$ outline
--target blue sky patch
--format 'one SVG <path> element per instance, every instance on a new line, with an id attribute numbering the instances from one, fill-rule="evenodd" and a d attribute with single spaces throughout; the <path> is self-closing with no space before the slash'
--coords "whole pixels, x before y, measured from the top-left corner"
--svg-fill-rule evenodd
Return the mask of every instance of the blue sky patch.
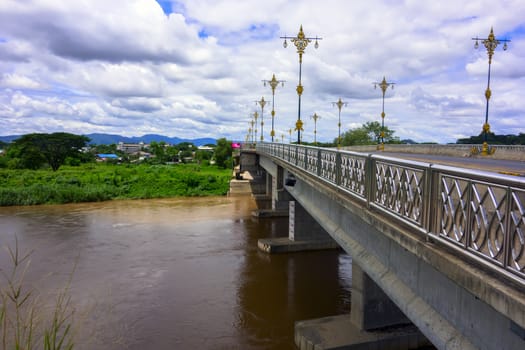
<path id="1" fill-rule="evenodd" d="M 164 13 L 167 15 L 171 14 L 173 12 L 172 9 L 172 5 L 171 1 L 163 0 L 156 0 L 157 2 L 161 7 Z"/>
<path id="2" fill-rule="evenodd" d="M 209 35 L 206 31 L 205 29 L 201 29 L 198 33 L 199 38 L 207 38 Z"/>

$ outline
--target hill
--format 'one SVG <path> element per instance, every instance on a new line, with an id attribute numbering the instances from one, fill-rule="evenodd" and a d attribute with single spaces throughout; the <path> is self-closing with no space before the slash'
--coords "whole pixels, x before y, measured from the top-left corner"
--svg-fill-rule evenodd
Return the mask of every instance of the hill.
<path id="1" fill-rule="evenodd" d="M 198 146 L 209 144 L 216 144 L 216 139 L 210 138 L 185 139 L 176 137 L 171 137 L 155 134 L 148 134 L 140 136 L 127 137 L 114 134 L 94 133 L 84 135 L 90 138 L 90 144 L 118 144 L 119 142 L 130 143 L 136 143 L 143 142 L 147 144 L 153 141 L 159 142 L 163 141 L 170 144 L 178 144 L 184 142 L 188 142 Z M 8 143 L 23 135 L 8 135 L 6 136 L 0 136 L 0 141 Z"/>

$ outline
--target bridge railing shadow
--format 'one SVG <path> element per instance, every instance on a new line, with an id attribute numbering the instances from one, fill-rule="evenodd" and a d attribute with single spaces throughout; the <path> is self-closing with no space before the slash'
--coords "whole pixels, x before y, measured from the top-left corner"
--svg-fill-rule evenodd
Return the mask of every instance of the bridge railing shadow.
<path id="1" fill-rule="evenodd" d="M 402 221 L 432 240 L 442 242 L 470 258 L 485 262 L 522 284 L 525 283 L 525 179 L 493 173 L 393 158 L 380 155 L 280 143 L 257 143 L 257 152 L 277 159 L 288 164 L 293 172 L 294 168 L 304 171 L 348 194 L 354 200 L 359 201 L 393 219 Z"/>

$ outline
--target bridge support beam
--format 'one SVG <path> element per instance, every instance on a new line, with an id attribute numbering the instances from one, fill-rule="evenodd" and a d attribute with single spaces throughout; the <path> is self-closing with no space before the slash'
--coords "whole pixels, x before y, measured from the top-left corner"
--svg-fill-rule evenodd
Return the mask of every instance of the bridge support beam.
<path id="1" fill-rule="evenodd" d="M 411 322 L 383 291 L 361 268 L 357 263 L 353 262 L 352 269 L 351 322 L 361 330 L 373 330 L 387 327 L 411 324 Z"/>
<path id="2" fill-rule="evenodd" d="M 296 201 L 289 201 L 289 236 L 280 238 L 259 239 L 258 246 L 262 251 L 269 253 L 279 253 L 326 249 L 338 249 L 338 245 L 318 222 Z"/>

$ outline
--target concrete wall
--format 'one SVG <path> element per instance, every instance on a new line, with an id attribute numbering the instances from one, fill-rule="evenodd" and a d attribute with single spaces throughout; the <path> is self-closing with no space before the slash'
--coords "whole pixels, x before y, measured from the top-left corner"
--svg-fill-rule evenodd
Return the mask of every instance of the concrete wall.
<path id="1" fill-rule="evenodd" d="M 349 200 L 347 196 L 316 180 L 309 175 L 297 169 L 293 169 L 297 181 L 294 187 L 287 188 L 290 193 L 352 257 L 364 271 L 388 296 L 411 321 L 440 349 L 525 349 L 525 292 L 505 281 L 466 261 L 444 247 L 435 245 L 409 227 L 395 226 L 384 215 L 378 215 L 364 206 Z M 507 317 L 501 310 L 505 310 L 512 317 Z"/>
<path id="2" fill-rule="evenodd" d="M 394 152 L 409 153 L 426 154 L 450 156 L 461 157 L 472 157 L 471 153 L 472 147 L 478 147 L 481 145 L 460 145 L 452 144 L 448 145 L 432 144 L 417 144 L 413 145 L 405 144 L 385 144 L 384 152 Z M 496 145 L 490 145 L 497 151 L 492 155 L 482 157 L 491 157 L 497 159 L 515 160 L 520 161 L 525 161 L 525 146 L 517 145 L 518 146 Z M 342 147 L 342 149 L 365 153 L 377 151 L 376 145 L 370 145 L 368 146 L 358 146 Z"/>

